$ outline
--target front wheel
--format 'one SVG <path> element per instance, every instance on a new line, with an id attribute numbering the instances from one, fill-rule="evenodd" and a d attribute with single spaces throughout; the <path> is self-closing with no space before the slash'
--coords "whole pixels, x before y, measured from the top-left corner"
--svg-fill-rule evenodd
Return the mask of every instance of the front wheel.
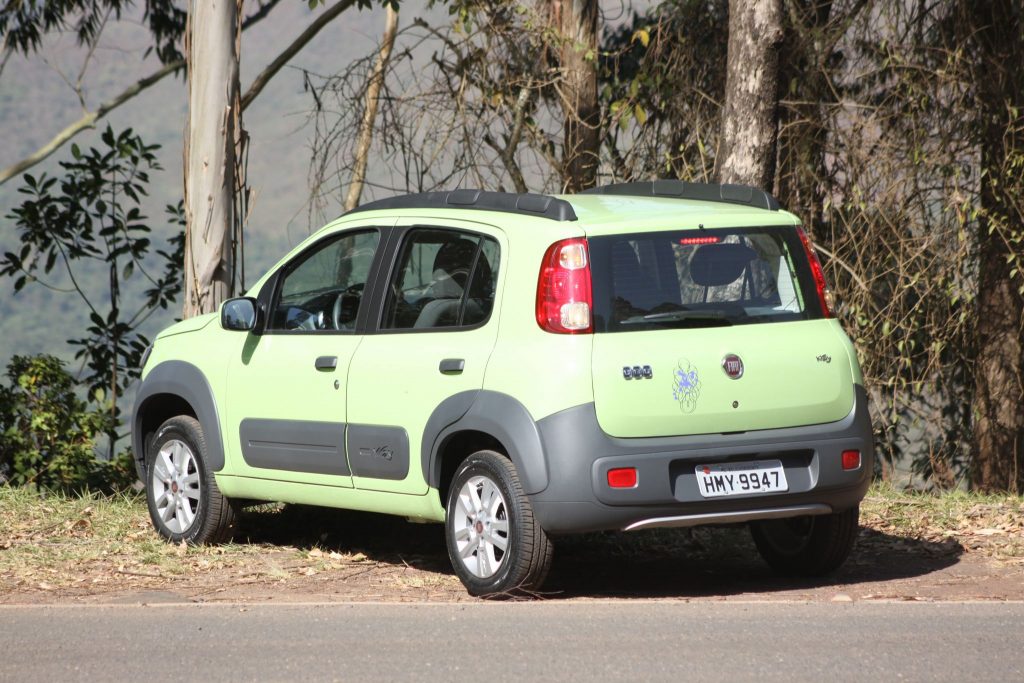
<path id="1" fill-rule="evenodd" d="M 799 576 L 821 576 L 833 572 L 843 564 L 852 550 L 858 531 L 859 507 L 854 507 L 843 512 L 818 516 L 806 516 L 753 522 L 750 527 L 754 542 L 763 559 L 778 573 Z"/>
<path id="2" fill-rule="evenodd" d="M 178 416 L 168 420 L 161 425 L 147 450 L 147 469 L 146 490 L 148 507 L 154 527 L 164 537 L 174 543 L 185 542 L 191 544 L 217 543 L 229 539 L 235 523 L 235 511 L 230 501 L 220 493 L 212 472 L 208 469 L 205 458 L 207 449 L 204 434 L 198 421 L 189 416 Z"/>
<path id="3" fill-rule="evenodd" d="M 552 544 L 534 517 L 531 505 L 523 490 L 514 466 L 505 456 L 493 451 L 480 451 L 468 457 L 459 467 L 449 489 L 446 511 L 446 538 L 449 555 L 456 573 L 471 595 L 493 597 L 528 595 L 540 588 L 549 570 L 552 556 Z"/>

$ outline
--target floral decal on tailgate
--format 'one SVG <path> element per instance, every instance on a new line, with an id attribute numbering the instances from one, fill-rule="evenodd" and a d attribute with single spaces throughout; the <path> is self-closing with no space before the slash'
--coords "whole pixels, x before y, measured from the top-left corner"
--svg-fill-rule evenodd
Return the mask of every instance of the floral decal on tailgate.
<path id="1" fill-rule="evenodd" d="M 679 404 L 682 413 L 690 413 L 695 410 L 700 393 L 701 384 L 698 371 L 688 359 L 683 358 L 678 361 L 677 367 L 673 373 L 673 397 Z"/>

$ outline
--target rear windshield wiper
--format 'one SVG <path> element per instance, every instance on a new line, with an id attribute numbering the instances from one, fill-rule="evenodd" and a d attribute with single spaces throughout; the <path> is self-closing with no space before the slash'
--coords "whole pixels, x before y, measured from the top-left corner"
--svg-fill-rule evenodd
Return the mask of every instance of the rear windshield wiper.
<path id="1" fill-rule="evenodd" d="M 723 311 L 711 310 L 678 310 L 631 317 L 619 322 L 623 325 L 650 324 L 681 323 L 694 323 L 709 326 L 731 326 L 732 322 Z"/>

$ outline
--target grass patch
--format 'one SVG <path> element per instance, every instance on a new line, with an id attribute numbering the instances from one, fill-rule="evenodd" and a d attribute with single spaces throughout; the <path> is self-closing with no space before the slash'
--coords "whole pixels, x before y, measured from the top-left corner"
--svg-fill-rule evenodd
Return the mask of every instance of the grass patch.
<path id="1" fill-rule="evenodd" d="M 985 494 L 961 491 L 937 493 L 903 491 L 881 483 L 876 483 L 871 488 L 861 506 L 861 525 L 891 536 L 934 542 L 955 540 L 968 552 L 981 553 L 996 560 L 1017 561 L 1024 559 L 1024 497 L 1007 494 Z"/>

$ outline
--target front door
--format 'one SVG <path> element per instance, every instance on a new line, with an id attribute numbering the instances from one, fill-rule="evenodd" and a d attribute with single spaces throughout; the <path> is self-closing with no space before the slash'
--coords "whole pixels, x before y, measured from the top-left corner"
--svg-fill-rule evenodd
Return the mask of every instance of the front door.
<path id="1" fill-rule="evenodd" d="M 500 298 L 500 260 L 505 244 L 502 232 L 450 223 L 444 227 L 407 226 L 398 249 L 398 257 L 387 282 L 380 318 L 369 322 L 370 333 L 356 351 L 349 373 L 348 434 L 349 458 L 356 488 L 421 495 L 429 490 L 421 466 L 421 443 L 428 418 L 441 401 L 455 394 L 482 388 L 486 365 L 497 336 L 496 300 Z"/>
<path id="2" fill-rule="evenodd" d="M 380 230 L 360 229 L 337 233 L 314 244 L 282 268 L 271 300 L 263 334 L 250 333 L 239 353 L 232 359 L 227 370 L 227 437 L 237 474 L 268 479 L 352 487 L 352 478 L 345 450 L 347 371 L 362 337 L 356 334 L 356 322 L 381 237 Z"/>

